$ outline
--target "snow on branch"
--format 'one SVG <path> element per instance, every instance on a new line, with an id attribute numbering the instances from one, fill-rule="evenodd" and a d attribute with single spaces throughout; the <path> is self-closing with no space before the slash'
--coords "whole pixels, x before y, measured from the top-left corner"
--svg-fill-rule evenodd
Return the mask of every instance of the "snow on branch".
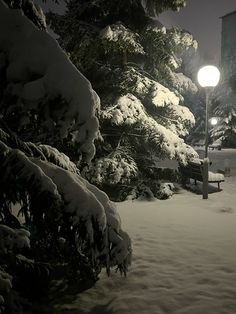
<path id="1" fill-rule="evenodd" d="M 41 206 L 41 211 L 36 214 L 42 217 L 46 214 L 47 215 L 49 213 L 45 212 L 48 202 L 50 198 L 51 208 L 57 209 L 54 212 L 49 214 L 55 214 L 54 218 L 55 220 L 59 219 L 60 215 L 60 210 L 62 203 L 61 196 L 59 195 L 57 187 L 50 178 L 47 177 L 40 168 L 30 161 L 28 157 L 24 153 L 17 149 L 12 149 L 0 141 L 0 143 L 1 177 L 0 183 L 5 186 L 5 191 L 6 195 L 12 202 L 21 201 L 22 191 L 27 191 L 32 199 L 36 202 L 40 200 Z"/>
<path id="2" fill-rule="evenodd" d="M 188 32 L 182 30 L 177 28 L 174 28 L 170 30 L 171 35 L 172 34 L 175 44 L 181 46 L 186 48 L 184 49 L 194 48 L 192 49 L 197 50 L 198 46 L 198 44 L 196 40 L 194 39 L 193 35 Z"/>
<path id="3" fill-rule="evenodd" d="M 20 139 L 19 138 L 15 133 L 11 132 L 10 134 L 6 133 L 3 129 L 0 128 L 0 141 L 1 141 L 6 145 L 11 146 L 11 148 L 19 149 L 28 156 L 32 156 L 30 157 L 36 156 L 41 158 L 42 160 L 49 161 L 63 168 L 72 172 L 77 172 L 78 170 L 75 164 L 70 160 L 68 156 L 63 153 L 58 151 L 55 147 L 48 145 L 41 144 L 37 145 L 31 142 L 25 142 Z M 2 124 L 2 120 L 0 120 L 0 124 Z"/>
<path id="4" fill-rule="evenodd" d="M 0 225 L 0 254 L 5 253 L 18 249 L 26 248 L 30 248 L 30 232 L 27 230 L 22 228 L 20 229 L 13 229 L 5 225 L 1 224 Z"/>
<path id="5" fill-rule="evenodd" d="M 162 151 L 162 154 L 171 159 L 176 158 L 184 164 L 187 160 L 187 159 L 197 155 L 197 153 L 189 146 L 185 144 L 183 139 L 179 138 L 176 134 L 167 128 L 161 125 L 154 119 L 148 114 L 140 100 L 131 94 L 127 94 L 119 98 L 118 99 L 115 107 L 107 112 L 103 112 L 103 119 L 109 119 L 113 124 L 130 126 L 131 125 L 136 126 L 137 130 L 142 130 L 143 134 L 143 138 L 153 146 L 156 150 L 158 152 Z"/>
<path id="6" fill-rule="evenodd" d="M 130 262 L 131 254 L 131 242 L 129 237 L 121 228 L 120 218 L 114 206 L 110 201 L 105 193 L 101 191 L 77 174 L 68 171 L 50 163 L 45 162 L 38 159 L 31 159 L 36 165 L 40 167 L 45 174 L 55 183 L 66 205 L 64 210 L 68 213 L 72 215 L 72 223 L 74 227 L 82 223 L 84 224 L 87 232 L 87 237 L 91 245 L 94 244 L 98 241 L 94 232 L 94 221 L 97 224 L 103 237 L 104 252 L 94 252 L 95 256 L 96 257 L 103 253 L 110 259 L 106 266 L 109 267 L 116 265 L 120 266 L 124 272 Z M 108 238 L 106 238 L 106 233 L 108 234 Z M 112 248 L 110 253 L 110 247 Z"/>
<path id="7" fill-rule="evenodd" d="M 46 32 L 37 29 L 31 21 L 24 16 L 20 10 L 7 8 L 3 1 L 0 0 L 0 52 L 3 52 L 6 58 L 5 66 L 7 67 L 7 90 L 11 89 L 17 99 L 17 104 L 23 104 L 22 109 L 26 114 L 32 110 L 37 108 L 40 113 L 41 104 L 44 103 L 42 115 L 45 122 L 50 123 L 56 128 L 61 137 L 66 138 L 72 130 L 73 132 L 73 139 L 77 144 L 80 151 L 86 155 L 88 159 L 93 157 L 95 150 L 93 142 L 97 135 L 98 129 L 98 122 L 94 112 L 99 109 L 99 98 L 93 90 L 90 83 L 74 66 L 52 37 Z M 60 98 L 65 102 L 55 106 L 55 100 Z M 28 121 L 26 118 L 23 126 L 27 126 Z"/>
<path id="8" fill-rule="evenodd" d="M 13 149 L 0 140 L 0 168 L 1 172 L 0 183 L 2 187 L 1 191 L 8 203 L 23 203 L 28 209 L 27 213 L 28 217 L 27 221 L 33 221 L 36 226 L 45 229 L 49 228 L 52 233 L 51 227 L 57 230 L 64 227 L 75 231 L 75 241 L 78 251 L 81 250 L 81 242 L 85 244 L 82 245 L 82 253 L 87 254 L 83 250 L 84 246 L 89 249 L 88 257 L 93 259 L 94 264 L 98 262 L 109 270 L 109 268 L 116 265 L 120 268 L 121 272 L 126 273 L 131 257 L 131 242 L 129 237 L 121 228 L 121 221 L 114 205 L 109 199 L 106 194 L 82 178 L 78 171 L 70 167 L 69 158 L 64 165 L 64 159 L 61 164 L 63 166 L 69 165 L 67 169 L 63 169 L 60 165 L 56 165 L 46 159 L 42 159 L 42 155 L 36 158 L 32 155 L 28 156 L 18 149 Z M 56 158 L 61 157 L 57 150 L 53 151 L 52 147 L 44 146 L 45 156 L 59 164 Z M 20 230 L 16 236 L 23 241 L 29 235 Z M 5 229 L 0 226 L 0 232 L 10 232 L 13 236 L 17 230 Z M 27 196 L 27 204 L 23 202 L 26 194 Z M 6 245 L 2 241 L 2 250 Z M 51 152 L 57 156 L 50 157 Z M 68 220 L 64 218 L 68 216 Z M 3 241 L 4 237 L 0 237 Z"/>
<path id="9" fill-rule="evenodd" d="M 4 304 L 5 302 L 4 297 L 11 291 L 12 287 L 12 281 L 13 277 L 11 276 L 6 272 L 0 268 L 0 313 L 4 313 L 5 308 Z"/>
<path id="10" fill-rule="evenodd" d="M 126 184 L 138 176 L 138 169 L 136 164 L 134 160 L 130 157 L 129 158 L 122 156 L 117 156 L 109 156 L 97 159 L 91 164 L 90 164 L 83 169 L 82 175 L 86 177 L 89 181 L 100 186 L 103 184 L 109 184 L 113 185 L 118 184 Z"/>
<path id="11" fill-rule="evenodd" d="M 68 171 L 50 163 L 42 161 L 38 159 L 32 158 L 31 161 L 40 168 L 47 177 L 56 185 L 58 190 L 64 201 L 67 205 L 65 207 L 65 211 L 73 215 L 73 225 L 79 224 L 80 220 L 85 221 L 87 225 L 87 230 L 92 244 L 94 241 L 92 233 L 91 235 L 92 229 L 91 225 L 91 220 L 92 216 L 98 223 L 99 227 L 104 232 L 106 224 L 106 219 L 103 207 L 97 200 L 95 196 L 87 190 L 85 185 L 77 174 Z"/>
<path id="12" fill-rule="evenodd" d="M 41 144 L 36 147 L 43 153 L 47 160 L 63 168 L 72 172 L 76 172 L 79 170 L 75 167 L 77 166 L 72 162 L 71 161 L 68 156 L 63 153 L 60 152 L 55 148 L 51 146 Z"/>
<path id="13" fill-rule="evenodd" d="M 155 118 L 158 122 L 166 127 L 176 134 L 180 136 L 184 136 L 188 134 L 190 128 L 195 124 L 195 120 L 193 115 L 187 107 L 180 105 L 180 100 L 178 96 L 163 85 L 148 77 L 135 68 L 129 67 L 122 76 L 123 81 L 124 91 L 126 86 L 130 86 L 130 92 L 138 98 L 142 103 L 149 114 Z M 182 85 L 186 82 L 178 82 L 180 84 Z"/>
<path id="14" fill-rule="evenodd" d="M 128 49 L 128 51 L 137 54 L 145 54 L 144 50 L 142 46 L 139 41 L 140 41 L 139 35 L 130 30 L 120 23 L 110 25 L 101 30 L 100 35 L 102 39 L 107 41 L 108 42 L 115 44 L 118 49 L 119 50 Z"/>
<path id="15" fill-rule="evenodd" d="M 178 90 L 178 92 L 184 95 L 189 92 L 194 94 L 197 93 L 198 89 L 195 83 L 193 83 L 193 81 L 182 73 L 180 73 L 170 72 L 171 82 L 172 86 Z"/>

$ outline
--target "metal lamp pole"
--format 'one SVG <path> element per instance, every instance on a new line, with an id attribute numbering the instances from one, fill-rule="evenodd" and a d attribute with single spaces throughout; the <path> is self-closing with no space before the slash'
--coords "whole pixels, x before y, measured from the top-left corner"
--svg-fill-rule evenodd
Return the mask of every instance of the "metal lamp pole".
<path id="1" fill-rule="evenodd" d="M 203 163 L 203 199 L 208 199 L 208 168 L 209 164 L 208 155 L 208 116 L 209 100 L 211 89 L 215 87 L 218 83 L 220 78 L 220 73 L 216 66 L 208 65 L 203 67 L 198 71 L 198 81 L 201 86 L 205 88 L 206 98 L 206 106 L 205 111 L 206 115 L 205 120 L 205 153 Z"/>
<path id="2" fill-rule="evenodd" d="M 210 89 L 211 88 L 207 87 L 205 89 L 206 98 L 205 103 L 205 153 L 203 163 L 203 199 L 208 199 L 208 170 L 209 166 L 208 153 L 208 113 L 209 103 Z"/>

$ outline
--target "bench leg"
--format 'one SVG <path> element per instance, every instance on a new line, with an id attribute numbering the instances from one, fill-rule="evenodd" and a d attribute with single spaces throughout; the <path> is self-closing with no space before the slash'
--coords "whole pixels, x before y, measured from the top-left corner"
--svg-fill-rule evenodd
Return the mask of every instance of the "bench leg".
<path id="1" fill-rule="evenodd" d="M 195 185 L 197 185 L 197 180 L 195 178 L 194 181 Z"/>
<path id="2" fill-rule="evenodd" d="M 218 182 L 218 191 L 220 191 L 220 182 Z"/>

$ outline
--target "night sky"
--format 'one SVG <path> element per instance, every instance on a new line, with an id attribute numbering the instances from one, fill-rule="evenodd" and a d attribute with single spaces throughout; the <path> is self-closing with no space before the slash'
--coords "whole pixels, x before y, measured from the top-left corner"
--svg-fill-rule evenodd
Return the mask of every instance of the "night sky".
<path id="1" fill-rule="evenodd" d="M 187 6 L 178 12 L 168 11 L 163 13 L 157 18 L 167 27 L 178 26 L 192 33 L 199 44 L 199 51 L 203 58 L 210 60 L 214 63 L 218 63 L 220 56 L 221 28 L 221 21 L 220 17 L 228 13 L 236 10 L 236 0 L 187 0 Z M 49 7 L 54 11 L 61 13 L 65 7 L 62 0 L 59 6 L 48 0 L 46 4 L 42 4 L 42 0 L 35 0 L 35 2 L 41 5 L 45 11 Z"/>
<path id="2" fill-rule="evenodd" d="M 218 63 L 220 56 L 221 34 L 221 21 L 220 17 L 228 13 L 236 10 L 236 0 L 187 0 L 187 4 L 185 8 L 182 9 L 178 12 L 168 11 L 162 14 L 159 19 L 164 25 L 168 27 L 175 26 L 179 26 L 184 29 L 188 30 L 195 38 L 199 44 L 199 50 L 203 58 L 206 58 L 214 63 Z"/>

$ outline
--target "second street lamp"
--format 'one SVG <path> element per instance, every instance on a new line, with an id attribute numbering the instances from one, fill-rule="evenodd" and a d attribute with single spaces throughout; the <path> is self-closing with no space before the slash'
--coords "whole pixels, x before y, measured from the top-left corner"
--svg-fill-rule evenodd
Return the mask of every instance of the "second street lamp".
<path id="1" fill-rule="evenodd" d="M 211 125 L 213 126 L 217 125 L 218 121 L 219 120 L 215 117 L 212 117 L 210 120 Z"/>
<path id="2" fill-rule="evenodd" d="M 205 118 L 205 152 L 203 164 L 203 199 L 208 199 L 208 166 L 209 162 L 208 157 L 208 115 L 209 99 L 210 93 L 213 89 L 218 83 L 220 78 L 220 73 L 217 67 L 216 67 L 212 65 L 208 65 L 203 67 L 198 71 L 197 78 L 200 85 L 205 88 L 206 101 L 205 112 L 206 117 Z"/>

